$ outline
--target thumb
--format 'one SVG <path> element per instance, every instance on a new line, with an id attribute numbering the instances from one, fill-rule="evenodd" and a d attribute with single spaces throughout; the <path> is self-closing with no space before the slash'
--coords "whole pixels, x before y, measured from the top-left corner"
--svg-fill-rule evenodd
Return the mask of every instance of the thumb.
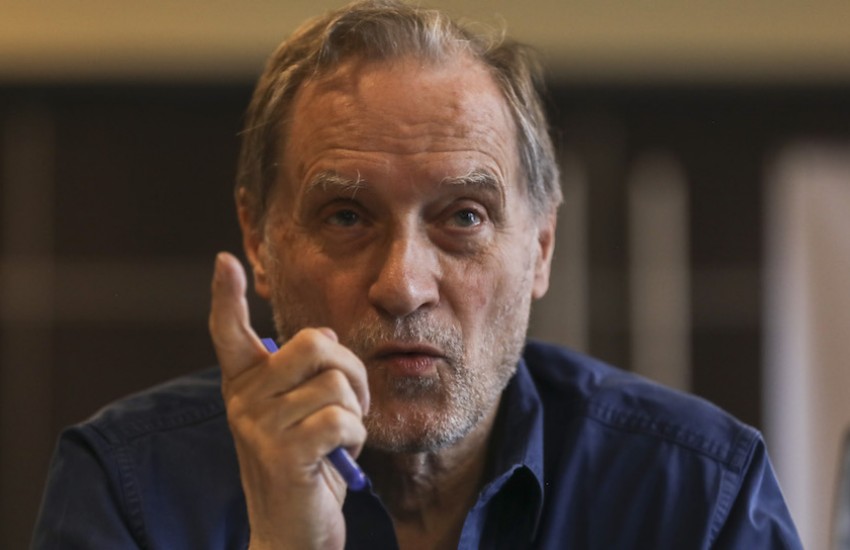
<path id="1" fill-rule="evenodd" d="M 209 328 L 214 347 L 225 378 L 234 378 L 261 360 L 266 354 L 260 340 L 250 325 L 250 319 L 246 296 L 247 281 L 245 272 L 240 262 L 231 254 L 224 252 L 217 254 L 211 289 L 211 308 L 209 320 Z"/>

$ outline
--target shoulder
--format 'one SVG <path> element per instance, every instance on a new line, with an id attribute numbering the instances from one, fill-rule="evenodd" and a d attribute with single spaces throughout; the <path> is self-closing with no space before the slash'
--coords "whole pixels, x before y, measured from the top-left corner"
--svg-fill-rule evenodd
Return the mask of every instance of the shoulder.
<path id="1" fill-rule="evenodd" d="M 94 546 L 115 548 L 134 547 L 180 548 L 221 546 L 223 538 L 232 536 L 247 541 L 247 525 L 237 459 L 220 391 L 219 370 L 213 369 L 182 377 L 119 400 L 105 407 L 88 420 L 65 430 L 59 440 L 50 469 L 39 526 L 40 537 L 87 541 L 81 545 L 90 548 L 92 540 L 108 541 Z M 204 487 L 204 498 L 191 500 Z"/>
<path id="2" fill-rule="evenodd" d="M 547 506 L 544 510 L 540 535 L 559 538 L 572 537 L 566 546 L 595 546 L 609 548 L 633 547 L 635 539 L 657 548 L 799 548 L 797 536 L 774 475 L 760 433 L 704 399 L 665 387 L 570 350 L 532 342 L 525 349 L 524 362 L 542 406 Z"/>
<path id="3" fill-rule="evenodd" d="M 600 429 L 643 437 L 699 454 L 732 470 L 739 472 L 746 468 L 751 452 L 761 439 L 759 432 L 711 403 L 697 396 L 674 390 L 571 350 L 537 342 L 530 342 L 526 348 L 524 357 L 530 373 L 536 384 L 545 408 L 559 416 L 564 415 L 592 423 Z"/>
<path id="4" fill-rule="evenodd" d="M 195 426 L 223 418 L 226 410 L 220 393 L 220 370 L 215 367 L 172 380 L 118 400 L 102 409 L 88 420 L 72 429 L 96 433 L 108 445 L 122 445 L 152 434 Z"/>

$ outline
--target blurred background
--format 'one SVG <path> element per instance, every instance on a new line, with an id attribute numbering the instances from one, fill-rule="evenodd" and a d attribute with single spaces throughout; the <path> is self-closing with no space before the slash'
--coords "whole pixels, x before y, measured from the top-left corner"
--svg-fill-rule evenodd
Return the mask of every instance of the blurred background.
<path id="1" fill-rule="evenodd" d="M 550 111 L 562 161 L 566 201 L 561 214 L 552 290 L 533 312 L 532 335 L 576 347 L 615 364 L 708 398 L 763 431 L 806 548 L 827 548 L 833 540 L 841 440 L 850 420 L 850 31 L 850 2 L 769 0 L 700 2 L 603 0 L 447 1 L 431 2 L 539 47 L 548 69 Z M 26 548 L 53 446 L 62 427 L 82 420 L 111 400 L 215 362 L 206 331 L 209 278 L 217 250 L 241 250 L 231 193 L 242 113 L 266 55 L 302 20 L 340 3 L 321 0 L 255 1 L 0 0 L 0 548 Z M 262 333 L 271 334 L 267 308 L 254 301 L 255 324 Z"/>

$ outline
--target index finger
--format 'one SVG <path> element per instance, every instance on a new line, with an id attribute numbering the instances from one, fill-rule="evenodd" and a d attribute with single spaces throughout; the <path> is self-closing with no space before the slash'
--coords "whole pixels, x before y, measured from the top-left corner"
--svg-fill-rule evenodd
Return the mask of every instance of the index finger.
<path id="1" fill-rule="evenodd" d="M 245 272 L 240 262 L 231 254 L 223 252 L 217 255 L 211 289 L 211 308 L 209 320 L 209 327 L 212 340 L 223 374 L 227 378 L 234 378 L 261 360 L 266 354 L 262 343 L 250 325 L 250 319 L 246 296 L 247 281 Z"/>

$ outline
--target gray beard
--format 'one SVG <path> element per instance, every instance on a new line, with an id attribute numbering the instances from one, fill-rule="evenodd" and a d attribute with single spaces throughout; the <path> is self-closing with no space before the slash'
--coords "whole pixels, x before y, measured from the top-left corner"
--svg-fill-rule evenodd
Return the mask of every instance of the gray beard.
<path id="1" fill-rule="evenodd" d="M 367 443 L 369 447 L 388 452 L 432 452 L 455 443 L 464 438 L 481 420 L 499 396 L 515 367 L 515 360 L 507 369 L 501 368 L 494 371 L 490 365 L 471 368 L 460 330 L 452 326 L 442 326 L 429 318 L 427 313 L 418 313 L 392 323 L 360 324 L 345 341 L 359 357 L 369 357 L 369 351 L 386 342 L 427 343 L 442 350 L 445 356 L 445 368 L 438 369 L 438 377 L 389 378 L 380 365 L 366 364 L 370 377 L 386 377 L 385 392 L 395 402 L 408 402 L 412 405 L 424 402 L 435 405 L 424 410 L 414 407 L 406 414 L 390 414 L 379 406 L 372 408 L 364 420 L 369 436 Z"/>
<path id="2" fill-rule="evenodd" d="M 378 317 L 362 321 L 347 334 L 339 335 L 340 341 L 365 362 L 371 386 L 383 376 L 385 397 L 397 403 L 408 402 L 411 406 L 403 413 L 391 413 L 373 399 L 369 412 L 363 420 L 368 432 L 367 447 L 381 451 L 399 453 L 432 452 L 456 443 L 469 434 L 498 403 L 502 392 L 515 372 L 525 342 L 531 299 L 529 294 L 520 293 L 509 303 L 503 305 L 488 323 L 487 328 L 472 355 L 465 344 L 460 328 L 438 320 L 428 311 L 418 311 L 402 319 L 390 320 Z M 445 364 L 436 377 L 389 377 L 383 366 L 365 361 L 377 347 L 388 342 L 429 345 L 439 348 L 445 356 Z M 283 339 L 289 339 L 301 328 L 317 325 L 295 301 L 275 291 L 273 301 L 276 328 Z"/>

